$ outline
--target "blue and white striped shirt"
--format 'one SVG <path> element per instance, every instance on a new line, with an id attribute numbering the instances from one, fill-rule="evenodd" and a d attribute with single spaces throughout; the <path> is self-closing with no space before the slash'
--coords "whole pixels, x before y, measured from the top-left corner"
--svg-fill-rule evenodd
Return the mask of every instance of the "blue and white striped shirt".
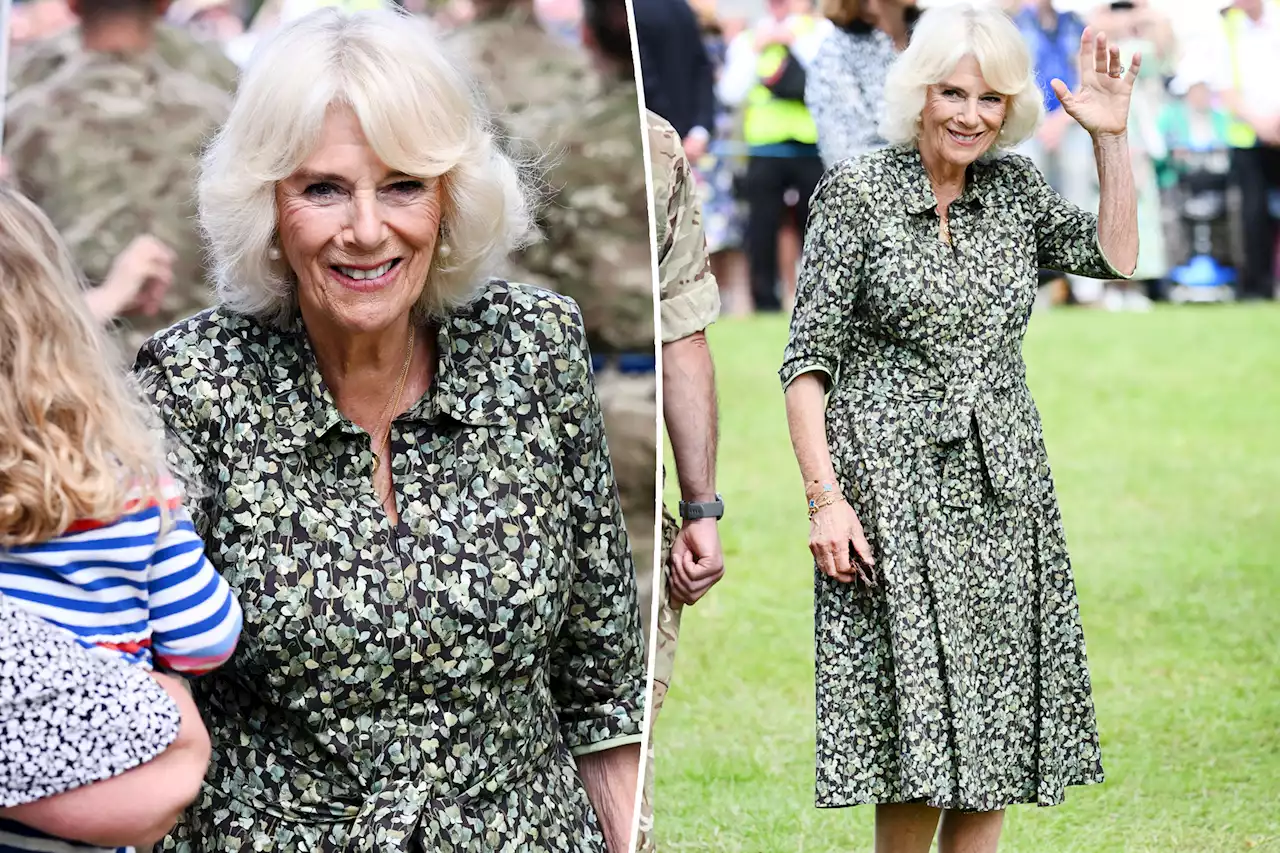
<path id="1" fill-rule="evenodd" d="M 155 500 L 137 501 L 115 522 L 79 521 L 54 539 L 31 545 L 0 547 L 0 590 L 12 604 L 70 632 L 84 647 L 120 656 L 149 670 L 154 666 L 192 677 L 214 670 L 233 655 L 242 625 L 242 611 L 229 586 L 209 562 L 175 485 L 165 481 L 161 494 L 169 517 L 163 526 L 161 507 Z M 81 852 L 99 848 L 53 839 L 18 824 L 0 819 L 0 853 L 11 851 Z"/>

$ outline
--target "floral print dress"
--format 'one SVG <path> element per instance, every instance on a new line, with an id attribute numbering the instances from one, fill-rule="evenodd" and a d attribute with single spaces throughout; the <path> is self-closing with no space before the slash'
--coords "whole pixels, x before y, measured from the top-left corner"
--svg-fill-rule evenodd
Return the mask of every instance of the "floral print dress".
<path id="1" fill-rule="evenodd" d="M 782 381 L 816 370 L 828 378 L 827 435 L 836 474 L 861 520 L 876 558 L 877 586 L 841 583 L 816 573 L 817 803 L 820 807 L 919 801 L 940 808 L 985 811 L 1016 803 L 1058 804 L 1066 786 L 1101 782 L 1103 776 L 1077 599 L 1037 411 L 1027 388 L 1021 346 L 1036 295 L 1038 266 L 1102 278 L 1122 278 L 1099 250 L 1096 219 L 1055 194 L 1027 159 L 1013 154 L 972 165 L 963 194 L 950 208 L 951 245 L 941 242 L 935 200 L 916 148 L 895 146 L 837 165 L 816 190 Z"/>
<path id="2" fill-rule="evenodd" d="M 439 368 L 430 390 L 392 426 L 392 463 L 400 520 L 392 527 L 373 489 L 370 437 L 340 414 L 321 378 L 303 325 L 273 328 L 219 308 L 197 316 L 147 342 L 135 369 L 170 435 L 172 468 L 201 490 L 192 506 L 210 558 L 235 590 L 243 606 L 245 630 L 232 662 L 193 685 L 213 740 L 213 758 L 200 798 L 160 849 L 184 851 L 364 851 L 604 851 L 604 840 L 571 756 L 640 741 L 646 683 L 634 570 L 608 455 L 579 312 L 572 300 L 533 288 L 493 281 L 474 302 L 438 325 Z"/>

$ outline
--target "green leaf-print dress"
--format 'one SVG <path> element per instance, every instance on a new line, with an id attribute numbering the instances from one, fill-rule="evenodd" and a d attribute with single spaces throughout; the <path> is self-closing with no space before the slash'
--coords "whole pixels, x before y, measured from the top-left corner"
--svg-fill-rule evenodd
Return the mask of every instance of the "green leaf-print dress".
<path id="1" fill-rule="evenodd" d="M 1016 803 L 1058 804 L 1066 786 L 1102 782 L 1103 774 L 1077 599 L 1037 411 L 1027 388 L 1021 346 L 1037 291 L 1038 266 L 1099 278 L 1120 278 L 1099 249 L 1096 217 L 1071 205 L 1054 192 L 1025 157 L 1009 154 L 973 164 L 963 194 L 950 208 L 951 246 L 941 242 L 935 200 L 917 149 L 900 145 L 835 165 L 815 191 L 790 336 L 780 373 L 784 386 L 801 374 L 818 370 L 828 378 L 827 435 L 836 474 L 858 513 L 876 557 L 879 586 L 845 585 L 816 572 L 817 806 L 918 802 L 949 809 L 992 810 Z"/>
<path id="2" fill-rule="evenodd" d="M 632 561 L 609 459 L 579 311 L 570 299 L 526 286 L 491 281 L 472 304 L 443 321 L 437 334 L 439 367 L 431 389 L 392 425 L 392 465 L 400 522 L 392 527 L 372 487 L 370 437 L 339 413 L 318 372 L 303 325 L 276 330 L 219 308 L 196 316 L 149 341 L 135 368 L 169 435 L 171 467 L 203 490 L 190 502 L 210 559 L 240 596 L 246 628 L 231 663 L 192 684 L 213 741 L 213 758 L 201 795 L 160 849 L 199 853 L 272 850 L 290 853 L 484 851 L 519 853 L 604 853 L 602 831 L 575 769 L 573 756 L 640 741 L 646 678 Z"/>

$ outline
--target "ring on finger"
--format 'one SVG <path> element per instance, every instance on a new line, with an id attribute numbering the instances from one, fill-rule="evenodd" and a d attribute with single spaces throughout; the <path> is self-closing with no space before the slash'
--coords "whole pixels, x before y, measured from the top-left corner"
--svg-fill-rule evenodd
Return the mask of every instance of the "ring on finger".
<path id="1" fill-rule="evenodd" d="M 1117 66 L 1108 72 L 1110 77 L 1118 79 L 1122 77 L 1125 74 L 1126 70 L 1124 66 Z"/>

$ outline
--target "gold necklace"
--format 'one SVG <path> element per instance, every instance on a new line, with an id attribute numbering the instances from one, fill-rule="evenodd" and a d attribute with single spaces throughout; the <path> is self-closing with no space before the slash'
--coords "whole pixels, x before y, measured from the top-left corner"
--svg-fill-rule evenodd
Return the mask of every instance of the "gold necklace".
<path id="1" fill-rule="evenodd" d="M 951 234 L 947 215 L 942 214 L 940 218 L 942 239 L 943 243 L 947 245 L 951 245 Z"/>
<path id="2" fill-rule="evenodd" d="M 383 428 L 379 430 L 381 438 L 373 448 L 372 472 L 376 474 L 380 466 L 380 456 L 378 451 L 388 444 L 391 425 L 402 397 L 414 350 L 415 336 L 416 330 L 411 321 L 405 360 L 397 382 L 394 395 L 381 415 L 380 420 L 383 424 Z"/>

